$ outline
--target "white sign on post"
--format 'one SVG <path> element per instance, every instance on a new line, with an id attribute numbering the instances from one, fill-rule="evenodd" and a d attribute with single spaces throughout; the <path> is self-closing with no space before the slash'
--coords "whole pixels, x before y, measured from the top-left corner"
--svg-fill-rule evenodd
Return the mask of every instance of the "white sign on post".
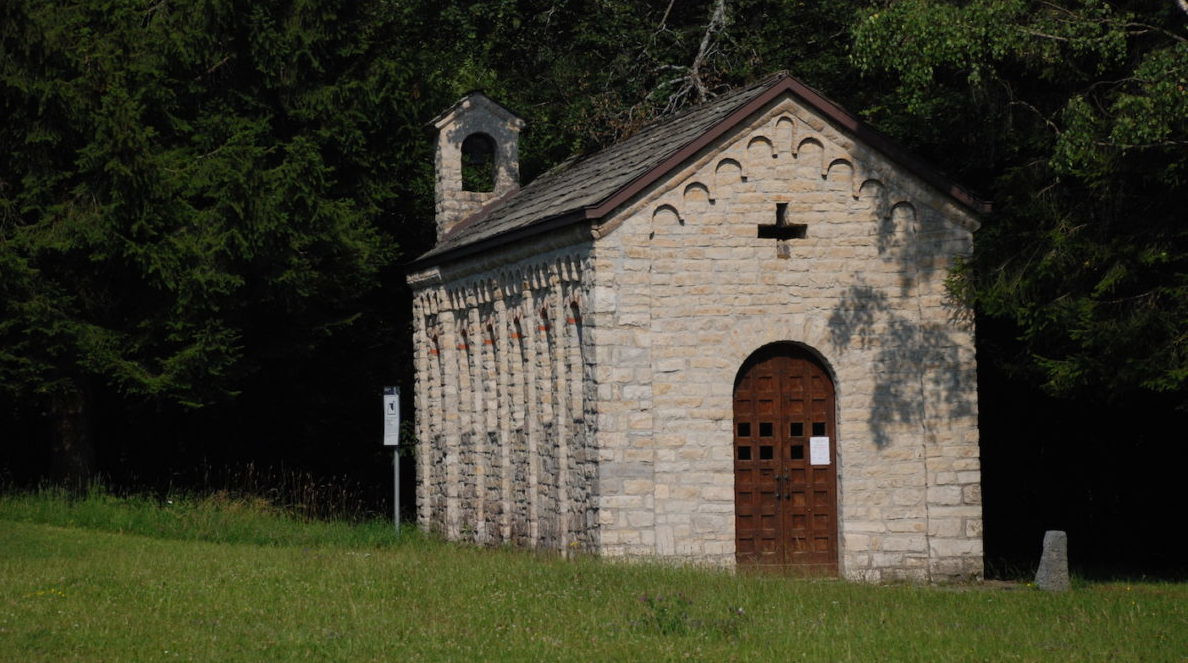
<path id="1" fill-rule="evenodd" d="M 810 463 L 813 465 L 830 465 L 830 438 L 826 436 L 822 437 L 810 437 Z"/>
<path id="2" fill-rule="evenodd" d="M 397 446 L 399 442 L 400 414 L 399 393 L 399 387 L 385 387 L 383 391 L 384 425 L 383 440 L 384 446 Z"/>
<path id="3" fill-rule="evenodd" d="M 383 388 L 384 429 L 383 434 L 383 445 L 393 447 L 394 489 L 393 509 L 396 536 L 400 536 L 400 477 L 399 440 L 400 419 L 399 388 L 394 386 Z"/>

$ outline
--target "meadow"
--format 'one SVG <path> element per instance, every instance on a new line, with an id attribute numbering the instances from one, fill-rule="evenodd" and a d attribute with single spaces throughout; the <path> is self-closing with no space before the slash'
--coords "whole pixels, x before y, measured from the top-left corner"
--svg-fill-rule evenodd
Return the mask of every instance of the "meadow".
<path id="1" fill-rule="evenodd" d="M 0 661 L 684 661 L 1185 661 L 1188 654 L 1188 585 L 1166 583 L 1077 583 L 1071 593 L 1047 594 L 1025 585 L 881 586 L 733 574 L 719 570 L 619 562 L 454 545 L 405 529 L 398 538 L 389 522 L 324 522 L 295 518 L 262 502 L 217 495 L 204 498 L 118 498 L 98 492 L 80 500 L 53 493 L 0 495 Z"/>

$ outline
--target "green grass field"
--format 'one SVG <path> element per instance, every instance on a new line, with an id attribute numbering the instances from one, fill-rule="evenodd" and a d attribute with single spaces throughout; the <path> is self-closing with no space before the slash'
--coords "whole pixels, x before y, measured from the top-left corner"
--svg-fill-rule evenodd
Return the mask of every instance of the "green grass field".
<path id="1" fill-rule="evenodd" d="M 0 661 L 560 661 L 1188 661 L 1188 587 L 1180 584 L 1079 584 L 1073 592 L 1055 596 L 1026 588 L 870 586 L 839 582 L 739 576 L 716 571 L 556 557 L 444 544 L 410 532 L 398 542 L 386 524 L 303 523 L 257 504 L 219 498 L 163 503 L 98 496 L 75 503 L 54 495 L 0 497 Z"/>

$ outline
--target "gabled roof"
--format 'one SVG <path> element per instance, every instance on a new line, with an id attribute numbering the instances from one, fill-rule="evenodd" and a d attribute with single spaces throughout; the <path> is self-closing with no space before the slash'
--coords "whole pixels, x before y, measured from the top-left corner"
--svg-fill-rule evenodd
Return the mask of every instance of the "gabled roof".
<path id="1" fill-rule="evenodd" d="M 517 129 L 522 128 L 524 121 L 515 113 L 501 104 L 493 100 L 480 90 L 472 90 L 464 95 L 454 104 L 432 119 L 429 124 L 439 130 L 448 123 L 460 112 L 474 106 L 480 106 L 490 113 L 509 123 L 515 124 Z"/>
<path id="2" fill-rule="evenodd" d="M 416 260 L 414 267 L 434 264 L 574 223 L 602 218 L 784 93 L 791 94 L 869 147 L 875 149 L 973 211 L 989 212 L 989 204 L 975 197 L 835 103 L 784 72 L 757 83 L 732 91 L 709 102 L 655 121 L 632 136 L 601 151 L 561 164 L 515 193 L 499 198 L 453 228 L 434 248 Z"/>

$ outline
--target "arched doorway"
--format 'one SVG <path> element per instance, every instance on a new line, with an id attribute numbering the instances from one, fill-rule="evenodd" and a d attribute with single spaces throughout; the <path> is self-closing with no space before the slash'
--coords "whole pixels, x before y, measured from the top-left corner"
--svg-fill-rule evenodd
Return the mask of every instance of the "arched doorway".
<path id="1" fill-rule="evenodd" d="M 765 346 L 750 356 L 739 370 L 734 385 L 734 449 L 737 563 L 746 566 L 782 567 L 799 574 L 838 575 L 837 481 L 834 385 L 823 364 L 805 348 L 788 343 Z"/>

